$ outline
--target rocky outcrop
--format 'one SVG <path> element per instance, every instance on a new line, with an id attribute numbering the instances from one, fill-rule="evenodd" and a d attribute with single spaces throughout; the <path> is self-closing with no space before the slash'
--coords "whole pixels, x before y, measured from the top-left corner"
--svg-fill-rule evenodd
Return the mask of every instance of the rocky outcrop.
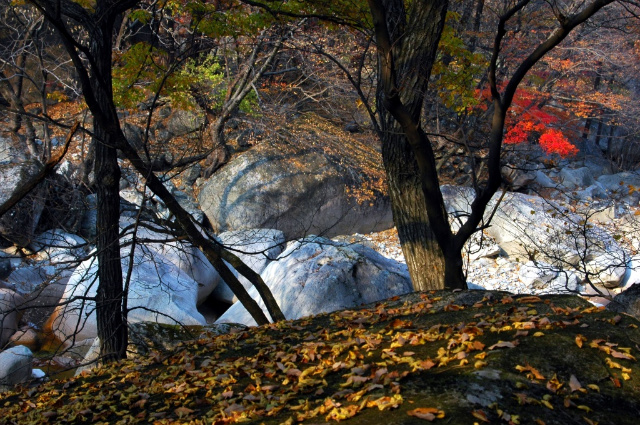
<path id="1" fill-rule="evenodd" d="M 345 234 L 364 233 L 391 228 L 393 224 L 389 198 L 377 191 L 372 191 L 367 199 L 360 199 L 356 192 L 361 190 L 366 177 L 365 171 L 346 167 L 339 160 L 318 149 L 296 149 L 290 152 L 276 144 L 263 143 L 235 158 L 201 186 L 198 201 L 216 232 L 253 228 L 271 228 L 283 231 L 287 239 L 299 238 L 311 234 L 330 236 Z"/>
<path id="2" fill-rule="evenodd" d="M 353 307 L 413 291 L 406 266 L 385 258 L 370 248 L 357 244 L 351 245 L 334 242 L 325 238 L 310 237 L 291 244 L 276 260 L 270 263 L 261 275 L 268 286 L 286 318 L 293 319 L 315 314 Z M 236 303 L 220 317 L 216 323 L 238 323 L 248 325 L 256 324 L 241 304 Z M 257 293 L 253 287 L 249 292 L 257 300 Z M 259 305 L 266 311 L 262 302 L 258 300 Z"/>

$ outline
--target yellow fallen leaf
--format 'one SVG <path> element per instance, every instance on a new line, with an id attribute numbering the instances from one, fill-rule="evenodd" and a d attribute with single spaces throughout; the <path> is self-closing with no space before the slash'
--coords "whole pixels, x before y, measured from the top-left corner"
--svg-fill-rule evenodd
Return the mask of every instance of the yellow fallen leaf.
<path id="1" fill-rule="evenodd" d="M 554 409 L 552 404 L 547 400 L 540 400 L 540 403 L 547 407 L 548 408 L 552 410 Z"/>
<path id="2" fill-rule="evenodd" d="M 474 368 L 479 369 L 485 367 L 488 363 L 481 360 L 479 360 L 474 363 Z"/>
<path id="3" fill-rule="evenodd" d="M 595 384 L 588 384 L 587 386 L 588 388 L 597 392 L 600 392 L 599 386 Z"/>
<path id="4" fill-rule="evenodd" d="M 533 337 L 540 337 L 544 336 L 544 333 L 539 331 L 537 333 L 536 331 L 533 335 Z"/>
<path id="5" fill-rule="evenodd" d="M 581 410 L 583 410 L 588 413 L 592 412 L 592 409 L 585 405 L 578 405 L 577 408 Z"/>
<path id="6" fill-rule="evenodd" d="M 586 417 L 583 417 L 583 418 L 588 425 L 598 425 L 599 423 L 590 419 Z"/>

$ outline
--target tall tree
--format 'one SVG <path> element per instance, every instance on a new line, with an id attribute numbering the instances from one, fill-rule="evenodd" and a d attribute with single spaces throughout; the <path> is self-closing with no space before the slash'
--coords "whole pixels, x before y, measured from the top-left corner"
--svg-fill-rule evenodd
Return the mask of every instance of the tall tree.
<path id="1" fill-rule="evenodd" d="M 406 7 L 403 0 L 373 0 L 368 2 L 371 10 L 379 55 L 377 110 L 380 124 L 383 160 L 386 168 L 394 219 L 415 290 L 425 290 L 445 287 L 445 282 L 452 281 L 451 276 L 446 276 L 445 257 L 436 232 L 446 232 L 449 228 L 435 169 L 435 161 L 430 142 L 425 138 L 423 143 L 430 161 L 420 169 L 413 152 L 408 131 L 421 131 L 419 124 L 424 99 L 446 15 L 448 0 L 410 2 Z M 456 270 L 462 273 L 462 256 L 458 254 L 460 267 Z M 460 274 L 455 280 L 464 279 Z M 426 197 L 427 192 L 432 198 Z"/>
<path id="2" fill-rule="evenodd" d="M 140 0 L 96 0 L 87 8 L 76 2 L 65 0 L 30 0 L 59 34 L 78 74 L 84 98 L 93 116 L 93 133 L 95 141 L 95 170 L 98 208 L 97 225 L 98 276 L 99 282 L 96 302 L 98 333 L 101 343 L 101 355 L 106 362 L 124 357 L 127 343 L 127 330 L 123 308 L 124 297 L 119 240 L 119 191 L 120 169 L 117 159 L 117 150 L 122 151 L 140 173 L 146 177 L 148 187 L 159 196 L 175 216 L 181 228 L 194 245 L 202 249 L 205 255 L 259 324 L 268 323 L 268 319 L 230 270 L 225 261 L 254 283 L 264 300 L 271 317 L 276 321 L 284 318 L 269 290 L 259 276 L 232 254 L 216 243 L 204 237 L 192 221 L 191 217 L 179 204 L 153 172 L 151 164 L 143 160 L 129 143 L 123 133 L 114 100 L 112 81 L 112 54 L 116 25 L 122 18 L 123 13 L 137 5 Z"/>
<path id="3" fill-rule="evenodd" d="M 501 159 L 506 117 L 518 87 L 526 75 L 542 57 L 561 43 L 573 29 L 580 25 L 614 0 L 596 0 L 565 5 L 558 2 L 542 3 L 526 0 L 507 4 L 500 9 L 489 69 L 489 82 L 493 103 L 493 110 L 489 140 L 488 177 L 484 183 L 476 187 L 476 194 L 465 222 L 455 234 L 450 227 L 439 183 L 434 154 L 430 141 L 421 125 L 419 113 L 444 21 L 447 5 L 446 1 L 421 1 L 405 3 L 399 0 L 369 0 L 378 50 L 379 70 L 378 80 L 380 95 L 378 102 L 382 126 L 383 155 L 388 174 L 391 195 L 394 206 L 394 216 L 415 289 L 466 288 L 466 280 L 463 273 L 462 248 L 471 235 L 481 228 L 487 206 L 502 183 Z M 513 70 L 504 83 L 498 81 L 501 62 L 502 45 L 507 33 L 507 24 L 519 18 L 527 7 L 548 8 L 553 24 L 542 41 L 536 42 L 523 60 L 510 65 Z"/>

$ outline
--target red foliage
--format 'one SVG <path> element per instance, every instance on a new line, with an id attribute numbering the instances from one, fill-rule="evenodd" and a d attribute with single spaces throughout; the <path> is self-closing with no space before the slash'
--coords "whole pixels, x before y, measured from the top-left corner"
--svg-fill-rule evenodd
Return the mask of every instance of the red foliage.
<path id="1" fill-rule="evenodd" d="M 539 143 L 546 154 L 557 154 L 564 158 L 564 157 L 573 156 L 578 153 L 578 149 L 572 144 L 568 140 L 559 130 L 550 129 L 540 136 Z"/>

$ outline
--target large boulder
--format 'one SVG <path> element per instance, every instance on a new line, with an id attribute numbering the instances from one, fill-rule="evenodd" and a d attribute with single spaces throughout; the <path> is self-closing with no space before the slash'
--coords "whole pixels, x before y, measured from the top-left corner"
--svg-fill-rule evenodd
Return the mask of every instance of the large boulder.
<path id="1" fill-rule="evenodd" d="M 275 260 L 270 263 L 261 275 L 287 319 L 294 319 L 319 313 L 354 307 L 412 291 L 410 279 L 405 265 L 383 257 L 372 249 L 358 244 L 351 245 L 335 242 L 324 238 L 310 237 L 293 243 Z M 240 303 L 236 303 L 220 317 L 216 323 L 238 323 L 248 325 L 255 325 L 255 321 Z M 265 311 L 263 301 L 258 298 L 256 289 L 252 287 L 249 293 Z"/>
<path id="2" fill-rule="evenodd" d="M 259 274 L 265 269 L 270 261 L 275 260 L 283 250 L 285 240 L 282 232 L 274 229 L 248 229 L 244 230 L 225 232 L 217 236 L 219 241 L 254 271 Z M 221 281 L 219 285 L 214 289 L 212 296 L 216 299 L 228 303 L 232 303 L 236 301 L 236 297 L 225 282 Z M 247 279 L 232 268 L 232 271 L 247 290 L 253 286 Z"/>
<path id="3" fill-rule="evenodd" d="M 156 258 L 160 261 L 167 262 L 175 266 L 197 283 L 198 291 L 197 304 L 200 305 L 211 293 L 221 281 L 219 274 L 200 250 L 186 241 L 177 240 L 173 235 L 162 229 L 149 223 L 137 228 L 136 233 L 138 251 L 143 255 L 150 258 Z M 132 239 L 132 232 L 135 227 L 135 221 L 124 217 L 120 222 L 121 227 L 128 229 L 121 240 L 123 244 L 130 244 Z"/>
<path id="4" fill-rule="evenodd" d="M 283 231 L 287 239 L 299 238 L 311 234 L 319 234 L 329 237 L 343 234 L 364 233 L 387 229 L 393 226 L 392 216 L 389 198 L 375 188 L 363 190 L 363 186 L 367 186 L 368 176 L 366 170 L 343 165 L 343 161 L 318 149 L 310 148 L 291 149 L 285 146 L 265 142 L 236 157 L 216 173 L 201 186 L 198 200 L 203 211 L 216 232 L 255 228 L 271 228 Z"/>
<path id="5" fill-rule="evenodd" d="M 634 284 L 630 288 L 614 297 L 612 301 L 606 306 L 607 309 L 616 312 L 620 312 L 628 314 L 640 320 L 640 284 Z"/>
<path id="6" fill-rule="evenodd" d="M 82 200 L 83 196 L 80 190 L 64 176 L 57 174 L 53 174 L 44 179 L 38 186 L 23 198 L 12 208 L 0 218 L 0 235 L 17 245 L 25 248 L 39 232 L 52 228 L 64 228 L 71 231 L 79 230 L 83 211 Z M 34 159 L 17 164 L 8 164 L 0 165 L 0 203 L 4 202 L 17 193 L 42 169 L 43 165 Z"/>
<path id="7" fill-rule="evenodd" d="M 19 246 L 27 246 L 34 235 L 46 203 L 44 186 L 41 185 L 25 197 L 0 218 L 0 235 Z M 0 204 L 4 203 L 17 193 L 30 180 L 38 173 L 42 166 L 38 161 L 33 160 L 15 164 L 0 164 Z"/>
<path id="8" fill-rule="evenodd" d="M 89 251 L 87 242 L 81 237 L 67 232 L 61 229 L 52 229 L 44 232 L 37 236 L 31 243 L 29 247 L 35 252 L 41 253 L 40 255 L 53 264 L 66 263 L 72 263 L 85 256 Z"/>
<path id="9" fill-rule="evenodd" d="M 24 299 L 18 294 L 10 289 L 0 288 L 0 351 L 5 345 L 11 336 L 16 332 L 20 315 L 18 309 L 24 303 Z"/>
<path id="10" fill-rule="evenodd" d="M 196 309 L 199 287 L 197 283 L 170 261 L 160 255 L 152 255 L 154 251 L 140 249 L 136 251 L 130 280 L 127 305 L 129 309 L 128 318 L 129 322 L 140 322 L 144 321 L 173 324 L 192 325 L 205 325 L 207 320 Z M 90 298 L 95 297 L 99 282 L 97 275 L 98 262 L 95 257 L 83 262 L 74 272 L 68 282 L 62 299 L 65 303 L 57 307 L 47 323 L 46 328 L 54 333 L 60 340 L 71 343 L 98 336 L 94 302 Z M 129 257 L 122 256 L 123 278 L 126 278 Z"/>
<path id="11" fill-rule="evenodd" d="M 0 389 L 6 388 L 28 381 L 31 377 L 32 373 L 33 355 L 31 351 L 26 346 L 15 346 L 0 353 Z"/>
<path id="12" fill-rule="evenodd" d="M 567 168 L 563 168 L 560 172 L 560 181 L 564 187 L 569 189 L 584 188 L 593 185 L 595 182 L 593 175 L 593 171 L 587 167 L 582 167 L 575 169 Z"/>

